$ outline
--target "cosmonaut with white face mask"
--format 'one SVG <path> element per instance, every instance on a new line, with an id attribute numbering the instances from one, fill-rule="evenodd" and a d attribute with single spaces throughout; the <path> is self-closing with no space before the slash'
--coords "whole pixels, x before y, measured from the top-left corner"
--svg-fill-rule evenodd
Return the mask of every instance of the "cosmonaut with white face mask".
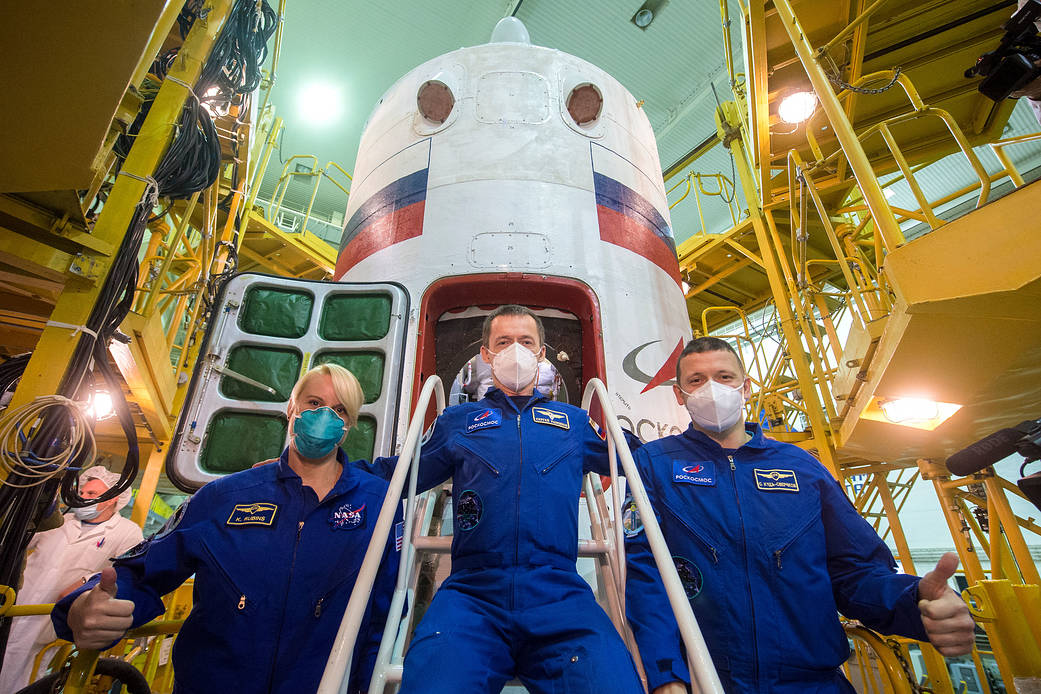
<path id="1" fill-rule="evenodd" d="M 418 489 L 426 490 L 452 477 L 453 517 L 452 574 L 443 582 L 415 632 L 405 658 L 401 694 L 454 694 L 458 692 L 497 692 L 515 676 L 534 692 L 641 694 L 643 690 L 625 644 L 576 569 L 578 505 L 582 476 L 591 470 L 603 475 L 608 469 L 607 444 L 585 410 L 548 399 L 535 388 L 544 351 L 544 331 L 538 317 L 526 307 L 506 305 L 489 314 L 483 328 L 481 356 L 491 367 L 494 386 L 482 400 L 446 408 L 437 420 L 420 455 Z M 390 477 L 396 458 L 375 460 L 379 475 Z"/>
<path id="2" fill-rule="evenodd" d="M 881 632 L 929 641 L 946 656 L 970 652 L 973 642 L 973 622 L 962 599 L 946 585 L 957 564 L 957 556 L 949 552 L 924 578 L 898 573 L 891 553 L 872 528 L 857 512 L 829 471 L 804 449 L 767 438 L 757 424 L 745 421 L 745 404 L 751 396 L 751 382 L 736 352 L 722 339 L 707 337 L 692 340 L 679 356 L 674 394 L 691 415 L 692 424 L 685 432 L 646 443 L 634 457 L 680 577 L 726 692 L 853 694 L 839 668 L 849 655 L 848 641 L 838 619 L 839 612 Z M 653 694 L 681 694 L 690 682 L 677 627 L 639 520 L 630 508 L 627 529 L 627 610 Z"/>

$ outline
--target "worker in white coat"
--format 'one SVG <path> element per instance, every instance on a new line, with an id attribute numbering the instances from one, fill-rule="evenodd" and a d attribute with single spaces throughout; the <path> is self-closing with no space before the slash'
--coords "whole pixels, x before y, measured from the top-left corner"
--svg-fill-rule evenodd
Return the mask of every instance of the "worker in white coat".
<path id="1" fill-rule="evenodd" d="M 143 538 L 141 528 L 131 521 L 119 515 L 119 511 L 129 503 L 132 494 L 129 489 L 120 496 L 95 505 L 71 510 L 65 514 L 62 527 L 38 533 L 31 540 L 16 604 L 34 604 L 53 603 L 79 586 L 91 576 L 109 565 L 109 560 L 140 543 Z M 40 676 L 31 672 L 34 661 L 42 648 L 56 639 L 49 615 L 13 617 L 7 648 L 0 673 L 0 694 L 13 694 Z M 119 474 L 96 465 L 81 473 L 79 485 L 80 493 L 84 498 L 97 498 L 119 480 Z M 45 656 L 40 665 L 47 664 Z"/>

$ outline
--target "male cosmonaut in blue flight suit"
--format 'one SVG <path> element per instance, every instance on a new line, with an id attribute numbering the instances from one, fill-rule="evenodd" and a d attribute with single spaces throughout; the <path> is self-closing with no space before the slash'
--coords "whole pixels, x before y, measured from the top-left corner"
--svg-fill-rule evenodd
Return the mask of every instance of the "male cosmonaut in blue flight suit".
<path id="1" fill-rule="evenodd" d="M 218 479 L 203 486 L 156 535 L 114 561 L 116 570 L 108 569 L 57 604 L 51 616 L 58 635 L 84 648 L 106 649 L 130 627 L 138 626 L 165 612 L 161 598 L 194 574 L 193 607 L 173 647 L 176 694 L 224 692 L 297 694 L 316 691 L 387 490 L 387 483 L 347 463 L 339 445 L 356 419 L 364 397 L 353 375 L 338 365 L 325 364 L 308 371 L 293 390 L 288 409 L 292 440 L 279 460 Z M 397 576 L 398 554 L 390 537 L 362 625 L 348 689 L 351 694 L 367 689 Z"/>
<path id="2" fill-rule="evenodd" d="M 482 401 L 447 408 L 438 419 L 421 453 L 419 487 L 425 490 L 453 478 L 454 533 L 452 547 L 452 573 L 440 587 L 415 634 L 405 658 L 402 694 L 498 692 L 511 677 L 518 677 L 533 694 L 600 692 L 635 694 L 643 692 L 630 656 L 611 622 L 595 600 L 589 586 L 576 572 L 578 501 L 582 475 L 591 470 L 605 475 L 608 468 L 607 448 L 585 410 L 549 400 L 534 390 L 544 339 L 541 323 L 529 309 L 511 305 L 498 308 L 485 321 L 481 355 L 492 364 L 495 386 Z M 377 462 L 389 476 L 394 459 L 383 459 Z"/>
<path id="3" fill-rule="evenodd" d="M 798 447 L 765 438 L 758 425 L 744 423 L 743 407 L 751 386 L 736 352 L 724 340 L 700 337 L 686 345 L 677 365 L 676 400 L 690 411 L 693 423 L 684 433 L 650 442 L 634 456 L 670 551 L 724 687 L 729 692 L 798 693 L 855 692 L 838 668 L 849 656 L 849 644 L 837 617 L 838 611 L 886 634 L 898 634 L 932 642 L 945 656 L 970 652 L 973 641 L 973 622 L 963 601 L 946 583 L 957 565 L 957 556 L 949 552 L 924 579 L 896 572 L 891 552 L 865 520 L 859 516 L 837 482 L 817 460 Z M 627 609 L 652 693 L 685 692 L 689 679 L 679 634 L 637 514 L 626 511 Z"/>

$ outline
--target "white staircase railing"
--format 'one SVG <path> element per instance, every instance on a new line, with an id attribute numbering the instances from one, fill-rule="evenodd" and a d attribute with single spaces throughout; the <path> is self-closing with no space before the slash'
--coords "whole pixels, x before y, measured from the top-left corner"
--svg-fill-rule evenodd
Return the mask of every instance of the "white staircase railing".
<path id="1" fill-rule="evenodd" d="M 328 660 L 316 694 L 346 694 L 354 650 L 360 626 L 370 598 L 375 579 L 392 527 L 395 507 L 400 504 L 406 474 L 410 473 L 408 503 L 406 509 L 398 578 L 376 664 L 376 672 L 385 676 L 396 635 L 388 632 L 396 629 L 399 620 L 392 617 L 401 614 L 406 597 L 413 550 L 410 536 L 415 514 L 418 467 L 422 443 L 423 424 L 432 396 L 436 399 L 436 412 L 439 416 L 445 406 L 444 388 L 439 377 L 431 376 L 424 384 L 412 418 L 383 504 Z M 374 675 L 369 692 L 383 692 L 383 683 Z"/>
<path id="2" fill-rule="evenodd" d="M 594 395 L 599 399 L 605 422 L 610 461 L 612 504 L 608 509 L 599 477 L 591 474 L 584 481 L 592 539 L 579 541 L 578 556 L 596 558 L 600 586 L 607 604 L 606 611 L 634 655 L 638 654 L 625 620 L 624 594 L 625 578 L 625 554 L 621 518 L 619 460 L 638 511 L 684 641 L 695 694 L 723 694 L 723 690 L 666 545 L 602 381 L 591 378 L 584 391 L 583 408 L 588 411 Z M 316 694 L 346 694 L 356 640 L 392 524 L 395 508 L 400 502 L 406 477 L 409 473 L 409 489 L 397 582 L 368 694 L 383 694 L 388 683 L 401 681 L 402 667 L 390 663 L 400 627 L 402 609 L 415 576 L 417 551 L 449 554 L 452 538 L 419 534 L 415 526 L 417 482 L 423 424 L 433 396 L 438 414 L 444 410 L 444 392 L 441 380 L 433 375 L 424 383 L 381 510 L 320 684 Z"/>
<path id="3" fill-rule="evenodd" d="M 617 465 L 620 460 L 632 499 L 636 506 L 654 559 L 660 573 L 685 646 L 689 670 L 692 677 L 692 688 L 695 694 L 723 694 L 723 688 L 710 658 L 709 652 L 686 595 L 631 454 L 612 406 L 605 385 L 599 379 L 593 378 L 586 384 L 581 405 L 588 413 L 594 394 L 599 401 L 607 433 L 610 461 L 614 545 L 610 550 L 617 555 L 614 564 L 617 568 L 619 585 L 625 586 L 625 558 L 621 519 L 622 513 Z"/>

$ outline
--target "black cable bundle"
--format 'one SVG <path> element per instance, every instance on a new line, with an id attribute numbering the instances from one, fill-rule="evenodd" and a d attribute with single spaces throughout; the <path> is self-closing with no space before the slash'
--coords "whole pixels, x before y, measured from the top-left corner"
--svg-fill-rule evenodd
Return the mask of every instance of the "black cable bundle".
<path id="1" fill-rule="evenodd" d="M 159 184 L 160 195 L 174 199 L 183 199 L 212 185 L 219 175 L 221 160 L 220 144 L 217 133 L 209 114 L 194 97 L 189 96 L 181 115 L 176 136 L 156 171 L 154 178 Z"/>
<path id="2" fill-rule="evenodd" d="M 267 42 L 277 29 L 278 17 L 266 0 L 237 0 L 204 68 L 197 87 L 203 95 L 215 85 L 227 100 L 234 96 L 252 92 L 259 86 L 262 76 L 260 67 L 267 55 Z"/>
<path id="3" fill-rule="evenodd" d="M 31 352 L 7 358 L 4 362 L 0 363 L 0 396 L 12 388 L 13 385 L 20 379 L 31 356 Z"/>
<path id="4" fill-rule="evenodd" d="M 116 497 L 132 485 L 139 467 L 139 453 L 136 432 L 120 383 L 108 362 L 107 344 L 131 309 L 138 279 L 138 256 L 147 224 L 159 196 L 180 200 L 212 185 L 219 175 L 221 158 L 220 142 L 209 114 L 198 97 L 215 87 L 222 93 L 204 100 L 228 100 L 255 90 L 261 79 L 260 66 L 267 54 L 266 43 L 277 27 L 277 17 L 266 1 L 238 0 L 182 113 L 174 139 L 136 209 L 85 327 L 97 336 L 81 333 L 57 393 L 72 399 L 83 398 L 87 374 L 97 371 L 106 381 L 128 444 L 127 459 L 116 484 L 95 500 L 82 499 L 78 491 L 78 470 L 84 461 L 76 459 L 64 475 L 24 489 L 0 484 L 0 585 L 16 585 L 26 548 L 39 519 L 49 510 L 59 489 L 66 504 L 76 507 L 94 504 Z M 70 423 L 67 415 L 49 410 L 26 447 L 36 458 L 49 457 L 69 443 Z M 113 149 L 121 161 L 126 158 L 155 98 L 147 99 L 127 132 L 118 138 Z M 28 354 L 0 363 L 0 394 L 20 378 L 28 361 Z M 177 21 L 183 39 L 203 7 L 201 0 L 189 0 Z M 212 307 L 212 298 L 236 266 L 234 248 L 230 250 L 226 270 L 213 278 L 204 300 Z M 166 52 L 153 63 L 153 73 L 163 80 L 176 57 L 176 49 Z M 9 619 L 0 619 L 0 652 L 5 650 Z M 31 480 L 15 471 L 7 478 L 16 484 Z"/>
<path id="5" fill-rule="evenodd" d="M 193 95 L 189 95 L 181 114 L 174 139 L 156 172 L 155 179 L 159 181 L 161 194 L 172 199 L 183 199 L 213 184 L 220 172 L 221 152 L 219 138 L 209 113 Z M 146 100 L 134 121 L 125 133 L 118 136 L 113 149 L 121 161 L 126 158 L 146 117 L 154 103 L 154 99 Z"/>
<path id="6" fill-rule="evenodd" d="M 180 13 L 177 20 L 178 22 L 180 35 L 182 39 L 186 38 L 191 27 L 198 16 L 203 4 L 203 0 L 188 0 L 185 4 Z"/>

